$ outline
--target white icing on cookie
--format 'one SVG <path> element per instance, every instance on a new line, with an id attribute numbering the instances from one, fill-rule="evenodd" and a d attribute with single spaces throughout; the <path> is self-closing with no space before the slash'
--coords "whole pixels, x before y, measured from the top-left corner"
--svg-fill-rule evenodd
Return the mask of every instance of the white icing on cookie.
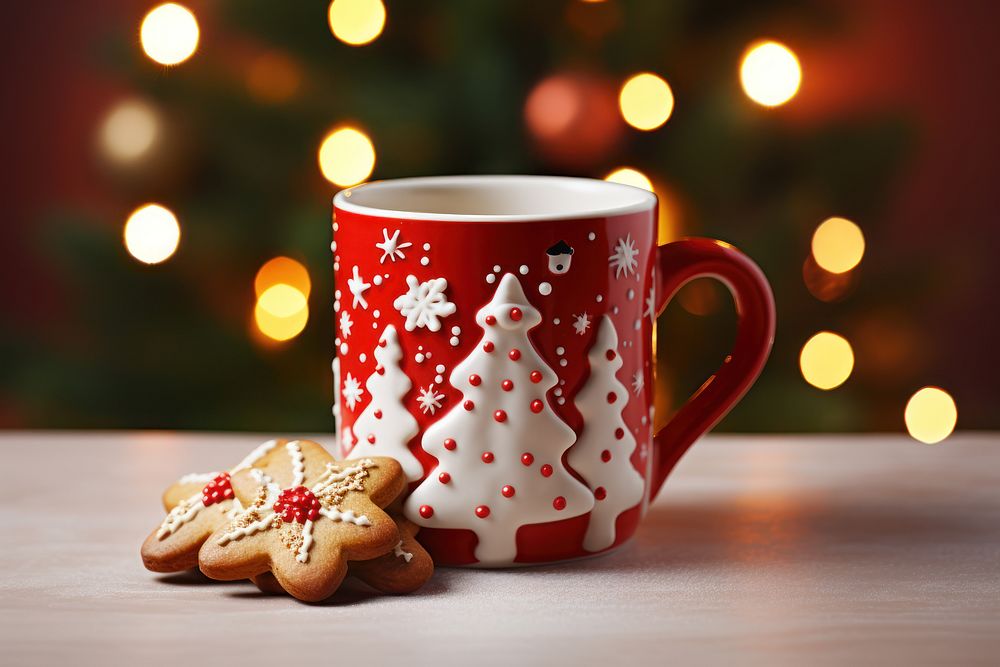
<path id="1" fill-rule="evenodd" d="M 313 521 L 308 520 L 303 524 L 302 535 L 302 543 L 299 548 L 296 555 L 296 560 L 301 563 L 306 563 L 308 560 L 309 551 L 313 543 Z"/>

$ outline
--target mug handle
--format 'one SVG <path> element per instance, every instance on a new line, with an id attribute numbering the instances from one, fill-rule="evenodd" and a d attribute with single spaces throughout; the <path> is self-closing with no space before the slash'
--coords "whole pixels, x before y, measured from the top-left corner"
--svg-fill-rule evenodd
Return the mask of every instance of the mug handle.
<path id="1" fill-rule="evenodd" d="M 711 277 L 724 283 L 733 295 L 738 316 L 738 325 L 733 349 L 721 366 L 685 403 L 667 425 L 656 432 L 654 439 L 650 501 L 655 497 L 669 473 L 692 444 L 716 424 L 743 396 L 760 374 L 773 344 L 775 329 L 775 307 L 772 291 L 762 271 L 751 259 L 731 245 L 721 241 L 705 238 L 688 238 L 658 246 L 656 315 L 661 314 L 670 300 L 684 284 L 696 278 Z"/>

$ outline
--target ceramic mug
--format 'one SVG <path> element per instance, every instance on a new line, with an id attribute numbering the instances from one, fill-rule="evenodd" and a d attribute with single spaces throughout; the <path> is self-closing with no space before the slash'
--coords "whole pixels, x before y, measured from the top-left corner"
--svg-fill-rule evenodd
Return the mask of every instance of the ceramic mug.
<path id="1" fill-rule="evenodd" d="M 681 455 L 740 399 L 762 369 L 773 340 L 775 316 L 771 290 L 758 266 L 724 242 L 694 238 L 657 246 L 657 199 L 650 191 L 591 179 L 525 176 L 463 176 L 403 179 L 368 183 L 341 192 L 334 197 L 335 339 L 336 414 L 343 456 L 384 455 L 399 459 L 411 485 L 404 507 L 406 516 L 421 526 L 420 538 L 439 564 L 497 566 L 561 561 L 612 550 L 630 538 L 646 508 Z M 652 425 L 653 330 L 656 318 L 680 285 L 703 275 L 720 279 L 732 292 L 740 319 L 734 347 L 719 370 L 659 432 Z"/>

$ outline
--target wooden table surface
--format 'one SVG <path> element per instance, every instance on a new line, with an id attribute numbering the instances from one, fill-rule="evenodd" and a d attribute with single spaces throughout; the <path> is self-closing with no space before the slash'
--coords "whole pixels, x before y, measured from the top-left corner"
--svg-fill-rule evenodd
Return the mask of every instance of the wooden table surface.
<path id="1" fill-rule="evenodd" d="M 223 655 L 274 665 L 542 665 L 711 664 L 769 665 L 997 663 L 1000 659 L 1000 436 L 961 434 L 932 447 L 897 436 L 801 436 L 707 437 L 679 465 L 631 544 L 613 555 L 572 564 L 507 571 L 440 569 L 422 592 L 406 597 L 382 597 L 354 583 L 323 606 L 304 605 L 286 597 L 263 597 L 248 583 L 217 584 L 190 574 L 163 576 L 144 571 L 137 552 L 142 539 L 161 521 L 160 491 L 181 473 L 225 468 L 266 436 L 151 433 L 9 433 L 0 437 L 4 481 L 0 488 L 0 664 L 239 664 Z"/>

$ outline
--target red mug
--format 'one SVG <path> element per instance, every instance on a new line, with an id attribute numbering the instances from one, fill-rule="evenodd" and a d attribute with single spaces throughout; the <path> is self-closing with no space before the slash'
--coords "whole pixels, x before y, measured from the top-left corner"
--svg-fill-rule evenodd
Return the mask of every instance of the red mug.
<path id="1" fill-rule="evenodd" d="M 527 176 L 461 176 L 404 179 L 367 183 L 341 192 L 334 197 L 334 256 L 337 332 L 334 370 L 338 400 L 334 405 L 343 456 L 383 455 L 399 460 L 411 484 L 403 509 L 438 564 L 493 567 L 559 561 L 610 551 L 630 539 L 649 503 L 683 453 L 742 397 L 761 371 L 774 339 L 774 300 L 764 275 L 751 260 L 727 243 L 695 237 L 657 246 L 657 199 L 650 191 L 591 179 Z M 653 329 L 657 316 L 683 283 L 703 275 L 719 279 L 732 291 L 740 321 L 733 349 L 722 366 L 662 429 L 654 433 L 652 419 Z"/>

